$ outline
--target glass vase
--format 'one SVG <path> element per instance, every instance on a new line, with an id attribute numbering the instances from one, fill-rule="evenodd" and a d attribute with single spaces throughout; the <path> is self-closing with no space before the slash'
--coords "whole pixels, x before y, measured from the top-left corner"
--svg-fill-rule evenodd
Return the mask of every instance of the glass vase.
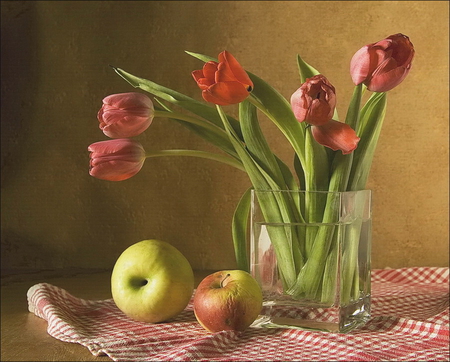
<path id="1" fill-rule="evenodd" d="M 370 265 L 371 245 L 371 190 L 340 192 L 320 192 L 272 190 L 267 191 L 253 190 L 251 201 L 251 227 L 250 264 L 251 274 L 260 284 L 263 294 L 263 311 L 253 325 L 263 327 L 283 327 L 346 333 L 362 326 L 370 319 L 371 293 Z"/>

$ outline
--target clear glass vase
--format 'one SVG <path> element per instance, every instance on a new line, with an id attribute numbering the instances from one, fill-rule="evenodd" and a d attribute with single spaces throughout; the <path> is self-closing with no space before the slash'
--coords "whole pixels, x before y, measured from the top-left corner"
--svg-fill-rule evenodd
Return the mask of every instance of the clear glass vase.
<path id="1" fill-rule="evenodd" d="M 346 333 L 364 325 L 370 319 L 371 291 L 370 277 L 371 267 L 370 261 L 371 249 L 371 190 L 340 192 L 318 192 L 276 190 L 264 191 L 253 190 L 251 202 L 251 236 L 250 265 L 251 273 L 261 286 L 264 299 L 263 312 L 252 326 L 271 327 L 286 327 Z"/>

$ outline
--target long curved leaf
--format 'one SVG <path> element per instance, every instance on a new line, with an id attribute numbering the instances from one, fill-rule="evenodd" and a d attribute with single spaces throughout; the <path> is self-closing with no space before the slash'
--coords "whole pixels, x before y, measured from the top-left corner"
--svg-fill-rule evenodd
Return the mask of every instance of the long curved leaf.
<path id="1" fill-rule="evenodd" d="M 360 135 L 361 139 L 356 150 L 354 152 L 354 159 L 350 175 L 348 190 L 354 191 L 358 190 L 362 190 L 365 188 L 376 148 L 381 131 L 386 111 L 387 99 L 386 93 L 374 93 L 361 110 L 361 124 Z"/>
<path id="2" fill-rule="evenodd" d="M 265 170 L 278 186 L 277 189 L 286 189 L 286 183 L 279 167 L 279 164 L 269 146 L 259 125 L 257 116 L 256 107 L 247 101 L 244 101 L 239 104 L 239 118 L 241 123 L 241 127 L 245 144 L 247 149 L 259 166 Z"/>

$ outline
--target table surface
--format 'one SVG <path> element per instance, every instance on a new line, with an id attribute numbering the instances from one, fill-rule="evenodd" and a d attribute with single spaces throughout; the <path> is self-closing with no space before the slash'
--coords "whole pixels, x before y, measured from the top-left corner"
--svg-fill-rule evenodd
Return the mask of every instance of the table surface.
<path id="1" fill-rule="evenodd" d="M 47 321 L 38 317 L 28 311 L 27 294 L 28 289 L 37 283 L 46 282 L 56 285 L 81 298 L 95 300 L 111 298 L 110 283 L 110 272 L 83 274 L 65 277 L 44 277 L 37 280 L 26 275 L 13 281 L 8 282 L 1 287 L 1 361 L 112 361 L 108 356 L 95 357 L 87 348 L 79 344 L 63 342 L 56 339 L 47 333 Z M 204 271 L 202 272 L 195 272 L 196 284 L 205 276 L 212 272 Z"/>
<path id="2" fill-rule="evenodd" d="M 325 334 L 294 330 L 262 331 L 251 330 L 240 338 L 226 333 L 210 335 L 198 326 L 191 328 L 189 323 L 182 323 L 196 339 L 201 331 L 201 340 L 195 340 L 190 349 L 184 343 L 182 353 L 201 355 L 207 359 L 217 352 L 217 342 L 222 353 L 234 353 L 235 359 L 241 358 L 243 353 L 247 356 L 274 350 L 281 355 L 293 357 L 289 343 L 302 341 L 301 353 L 305 361 L 311 360 L 312 356 L 321 356 L 321 360 L 331 360 L 339 354 L 341 360 L 409 360 L 422 361 L 431 360 L 448 361 L 448 268 L 428 268 L 424 267 L 399 270 L 378 270 L 372 276 L 374 297 L 373 302 L 373 317 L 365 330 L 353 335 Z M 25 275 L 12 278 L 2 276 L 1 307 L 1 361 L 111 361 L 106 355 L 95 356 L 81 344 L 61 341 L 47 333 L 48 321 L 28 311 L 27 291 L 34 286 L 42 288 L 40 293 L 33 292 L 33 305 L 47 311 L 46 305 L 39 302 L 43 292 L 57 291 L 57 296 L 52 303 L 58 303 L 63 296 L 65 306 L 78 307 L 74 300 L 84 299 L 96 306 L 91 312 L 101 312 L 96 307 L 110 303 L 110 272 L 82 273 L 65 273 L 63 278 L 52 275 Z M 95 334 L 103 340 L 104 335 L 98 332 L 98 328 L 113 330 L 112 346 L 107 346 L 109 353 L 124 354 L 123 346 L 115 340 L 116 327 L 110 325 L 99 327 L 94 323 L 89 323 L 88 329 L 95 329 Z M 143 333 L 168 333 L 173 330 L 166 325 L 152 327 L 151 331 L 137 323 L 127 322 L 138 338 Z M 56 310 L 51 317 L 52 324 L 59 332 L 67 328 L 58 322 L 60 312 L 67 316 L 67 311 Z M 214 271 L 195 272 L 196 285 L 207 275 Z M 112 315 L 109 307 L 101 311 L 120 324 L 124 322 Z M 72 322 L 84 324 L 83 320 L 76 315 Z M 135 353 L 133 340 L 126 351 Z M 332 344 L 333 349 L 324 349 L 320 346 Z M 72 295 L 58 294 L 63 289 Z M 142 346 L 144 354 L 149 351 Z"/>

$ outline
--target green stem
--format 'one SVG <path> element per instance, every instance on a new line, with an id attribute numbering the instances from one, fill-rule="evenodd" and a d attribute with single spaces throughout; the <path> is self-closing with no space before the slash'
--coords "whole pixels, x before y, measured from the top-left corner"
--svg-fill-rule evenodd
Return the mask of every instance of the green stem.
<path id="1" fill-rule="evenodd" d="M 221 107 L 217 104 L 216 108 L 223 122 L 225 128 L 238 154 L 255 189 L 264 190 L 277 189 L 278 187 L 268 174 L 257 164 L 244 145 L 238 138 L 228 121 L 226 115 Z M 286 235 L 283 230 L 276 229 L 276 233 L 281 235 L 270 239 L 277 243 L 273 246 L 279 253 L 277 257 L 280 263 L 280 270 L 283 280 L 286 285 L 290 285 L 296 281 L 296 273 L 295 260 L 293 260 L 293 255 L 297 255 L 293 251 L 288 240 L 286 243 Z M 279 222 L 288 222 L 286 215 L 286 207 L 283 203 L 283 199 L 276 193 L 260 204 L 265 215 L 265 220 L 275 220 Z"/>
<path id="2" fill-rule="evenodd" d="M 203 151 L 192 150 L 178 149 L 170 150 L 149 151 L 146 153 L 146 157 L 154 157 L 177 156 L 187 156 L 196 157 L 213 160 L 223 163 L 238 169 L 245 172 L 245 168 L 243 167 L 241 162 L 226 156 L 211 153 Z"/>
<path id="3" fill-rule="evenodd" d="M 312 298 L 316 298 L 319 292 L 328 260 L 332 261 L 327 258 L 332 244 L 332 240 L 335 229 L 339 221 L 339 200 L 336 200 L 337 192 L 346 191 L 353 160 L 353 153 L 347 155 L 337 152 L 333 160 L 329 188 L 330 193 L 327 199 L 322 221 L 323 225 L 319 227 L 310 251 L 310 254 L 304 268 L 301 271 L 298 277 L 296 285 L 291 292 L 294 293 L 304 292 L 307 297 Z M 353 129 L 357 129 L 360 116 L 360 106 L 363 89 L 362 84 L 355 87 L 348 110 L 345 123 L 352 127 Z M 351 263 L 357 263 L 357 260 L 350 260 Z M 328 299 L 327 296 L 322 295 L 322 298 Z"/>
<path id="4" fill-rule="evenodd" d="M 225 131 L 212 123 L 190 116 L 178 112 L 155 110 L 154 113 L 154 117 L 159 117 L 175 119 L 180 120 L 203 127 L 226 139 L 229 139 Z"/>
<path id="5" fill-rule="evenodd" d="M 358 253 L 359 243 L 362 225 L 362 219 L 359 218 L 350 224 L 345 226 L 346 231 L 345 236 L 345 242 L 342 248 L 341 275 L 341 303 L 345 305 L 349 304 L 352 299 L 356 299 L 359 288 L 359 282 Z M 356 203 L 356 207 L 362 207 L 361 203 Z M 359 210 L 357 214 L 362 213 Z"/>
<path id="6" fill-rule="evenodd" d="M 236 153 L 225 130 L 215 124 L 200 118 L 193 117 L 188 115 L 172 111 L 166 108 L 167 111 L 158 110 L 154 112 L 155 117 L 163 117 L 172 119 L 182 124 L 190 130 L 208 142 L 216 146 L 232 157 L 240 161 L 239 157 Z"/>
<path id="7" fill-rule="evenodd" d="M 272 115 L 272 114 L 261 102 L 251 95 L 247 100 L 258 108 L 262 112 L 273 122 L 277 125 L 277 126 L 284 134 L 294 149 L 299 158 L 301 164 L 304 165 L 306 164 L 306 158 L 304 152 L 304 145 L 299 140 L 299 134 L 295 134 L 294 130 L 289 127 L 284 127 L 277 118 Z M 304 129 L 299 127 L 300 130 L 303 130 L 302 139 L 304 139 Z"/>

